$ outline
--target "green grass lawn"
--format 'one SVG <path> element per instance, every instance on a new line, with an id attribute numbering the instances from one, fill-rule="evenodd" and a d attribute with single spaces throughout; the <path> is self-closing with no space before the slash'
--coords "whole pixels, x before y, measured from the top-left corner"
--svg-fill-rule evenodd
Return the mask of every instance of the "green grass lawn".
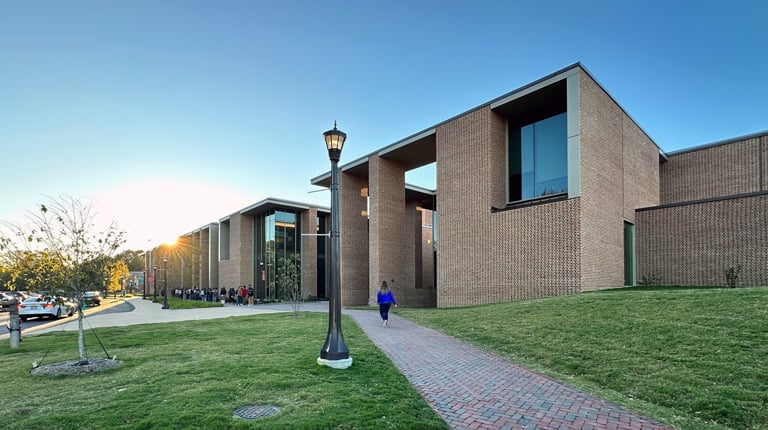
<path id="1" fill-rule="evenodd" d="M 768 429 L 768 288 L 734 289 L 652 289 L 632 288 L 529 301 L 450 309 L 398 309 L 397 314 L 502 355 L 512 361 L 529 367 L 682 429 L 724 428 L 743 429 Z"/>
<path id="2" fill-rule="evenodd" d="M 344 317 L 344 334 L 355 364 L 345 371 L 319 366 L 316 362 L 327 331 L 327 314 L 302 313 L 298 319 L 283 313 L 211 320 L 98 329 L 95 333 L 110 353 L 126 363 L 119 368 L 80 376 L 32 376 L 29 371 L 33 362 L 43 358 L 43 364 L 77 359 L 77 332 L 60 332 L 25 337 L 19 349 L 10 350 L 7 343 L 0 348 L 1 379 L 0 426 L 5 429 L 264 429 L 286 428 L 309 429 L 399 429 L 408 428 L 443 429 L 448 428 L 399 372 L 350 319 Z M 280 413 L 272 417 L 248 421 L 232 417 L 237 408 L 257 404 L 272 404 L 281 408 Z M 87 333 L 89 356 L 105 357 L 92 331 Z"/>
<path id="3" fill-rule="evenodd" d="M 126 362 L 121 368 L 82 376 L 47 377 L 29 375 L 32 362 L 43 359 L 43 364 L 77 358 L 76 332 L 62 332 L 26 337 L 17 351 L 0 345 L 0 362 L 4 377 L 0 382 L 4 398 L 0 405 L 2 428 L 90 429 L 235 428 L 447 428 L 417 393 L 349 318 L 345 318 L 344 333 L 355 363 L 349 370 L 333 370 L 315 364 L 327 330 L 327 315 L 303 313 L 299 319 L 283 314 L 99 329 L 96 333 L 111 354 Z M 453 309 L 396 309 L 399 315 L 436 328 L 556 378 L 681 429 L 768 429 L 768 289 L 652 289 L 632 288 L 521 302 Z M 236 408 L 257 404 L 273 404 L 282 408 L 278 416 L 252 421 L 231 418 Z M 104 356 L 92 331 L 86 335 L 90 356 Z"/>

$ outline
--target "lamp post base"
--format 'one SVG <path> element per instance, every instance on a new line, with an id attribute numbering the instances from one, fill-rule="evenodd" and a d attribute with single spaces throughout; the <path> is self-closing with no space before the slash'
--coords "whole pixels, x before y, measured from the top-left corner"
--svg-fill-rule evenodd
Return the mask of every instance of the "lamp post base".
<path id="1" fill-rule="evenodd" d="M 345 369 L 349 368 L 352 364 L 353 360 L 351 357 L 344 359 L 335 360 L 331 360 L 325 359 L 318 357 L 317 362 L 318 365 L 330 367 L 336 369 Z"/>

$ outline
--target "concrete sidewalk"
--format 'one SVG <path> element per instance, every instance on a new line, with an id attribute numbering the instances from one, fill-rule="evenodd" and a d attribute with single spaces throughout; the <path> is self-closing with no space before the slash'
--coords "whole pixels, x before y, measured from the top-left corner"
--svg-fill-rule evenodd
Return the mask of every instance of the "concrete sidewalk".
<path id="1" fill-rule="evenodd" d="M 249 306 L 226 305 L 221 307 L 186 309 L 162 309 L 162 302 L 157 303 L 139 298 L 135 298 L 122 301 L 104 309 L 86 316 L 84 324 L 85 327 L 100 327 L 123 326 L 152 323 L 162 323 L 193 320 L 203 320 L 260 314 L 287 312 L 292 312 L 291 305 L 286 303 L 270 304 L 264 304 Z M 45 327 L 34 332 L 41 333 L 55 331 L 63 331 L 78 330 L 77 318 L 73 318 L 67 322 Z M 328 302 L 308 302 L 302 304 L 301 311 L 322 312 L 328 312 Z"/>
<path id="2" fill-rule="evenodd" d="M 378 348 L 385 353 L 438 414 L 454 429 L 618 429 L 622 430 L 663 429 L 670 428 L 547 377 L 523 368 L 490 353 L 431 329 L 423 327 L 391 314 L 389 327 L 383 328 L 377 311 L 344 309 L 343 313 L 351 316 Z M 267 313 L 292 312 L 291 304 L 272 304 L 248 306 L 228 305 L 224 307 L 177 310 L 163 310 L 160 303 L 134 298 L 87 316 L 85 327 L 99 327 L 221 318 Z M 328 302 L 306 302 L 300 310 L 314 312 L 328 312 Z M 78 329 L 74 319 L 65 323 L 39 330 L 38 333 Z M 355 355 L 352 347 L 351 356 Z"/>

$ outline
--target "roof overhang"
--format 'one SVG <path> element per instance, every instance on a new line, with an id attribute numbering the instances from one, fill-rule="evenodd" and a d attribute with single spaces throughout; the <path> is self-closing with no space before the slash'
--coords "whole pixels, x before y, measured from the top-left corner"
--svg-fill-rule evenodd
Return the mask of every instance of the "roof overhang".
<path id="1" fill-rule="evenodd" d="M 304 203 L 274 198 L 268 198 L 253 204 L 239 211 L 239 214 L 244 215 L 254 215 L 265 212 L 269 212 L 275 210 L 284 210 L 303 211 L 311 209 L 314 206 Z M 318 213 L 323 213 L 325 212 L 330 213 L 330 209 L 322 207 L 316 207 Z"/>
<path id="2" fill-rule="evenodd" d="M 437 197 L 436 191 L 430 190 L 412 185 L 406 184 L 405 191 L 405 198 L 406 202 L 415 202 L 420 208 L 436 211 Z"/>
<path id="3" fill-rule="evenodd" d="M 369 177 L 369 157 L 376 156 L 394 161 L 403 166 L 406 171 L 412 170 L 436 162 L 436 129 L 432 128 L 415 134 L 355 160 L 340 167 L 341 172 L 365 178 Z M 324 187 L 330 187 L 331 175 L 330 170 L 310 180 L 311 184 Z"/>

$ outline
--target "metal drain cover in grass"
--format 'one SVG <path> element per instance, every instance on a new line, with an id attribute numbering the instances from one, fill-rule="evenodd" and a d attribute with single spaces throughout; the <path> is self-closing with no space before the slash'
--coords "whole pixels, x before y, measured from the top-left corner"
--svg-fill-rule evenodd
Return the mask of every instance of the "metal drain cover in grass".
<path id="1" fill-rule="evenodd" d="M 265 418 L 276 414 L 280 412 L 280 408 L 276 406 L 272 405 L 264 404 L 266 405 L 254 405 L 242 407 L 234 411 L 234 416 L 238 418 L 254 420 L 255 419 Z"/>

